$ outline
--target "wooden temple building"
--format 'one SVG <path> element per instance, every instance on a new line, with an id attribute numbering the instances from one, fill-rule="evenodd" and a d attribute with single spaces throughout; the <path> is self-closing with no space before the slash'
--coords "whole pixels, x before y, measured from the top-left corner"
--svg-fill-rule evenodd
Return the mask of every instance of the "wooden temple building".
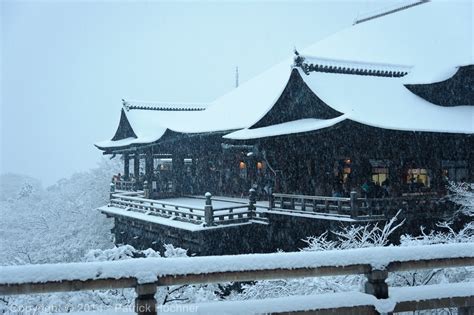
<path id="1" fill-rule="evenodd" d="M 410 196 L 444 196 L 448 181 L 474 181 L 474 61 L 470 2 L 414 1 L 412 5 L 396 8 L 367 17 L 352 26 L 300 51 L 225 95 L 207 104 L 171 104 L 123 100 L 119 125 L 112 139 L 95 144 L 104 154 L 121 156 L 124 164 L 121 182 L 133 189 L 145 189 L 150 200 L 192 195 L 203 195 L 208 191 L 213 195 L 231 197 L 246 197 L 252 186 L 258 200 L 270 199 L 273 193 L 346 198 L 353 192 L 366 198 L 382 198 Z"/>

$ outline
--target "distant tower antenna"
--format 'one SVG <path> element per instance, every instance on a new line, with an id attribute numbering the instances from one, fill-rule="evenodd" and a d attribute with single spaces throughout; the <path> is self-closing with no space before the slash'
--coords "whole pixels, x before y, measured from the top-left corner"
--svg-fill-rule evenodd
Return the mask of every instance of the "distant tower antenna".
<path id="1" fill-rule="evenodd" d="M 238 66 L 236 66 L 235 75 L 235 87 L 237 88 L 239 85 L 239 71 Z"/>

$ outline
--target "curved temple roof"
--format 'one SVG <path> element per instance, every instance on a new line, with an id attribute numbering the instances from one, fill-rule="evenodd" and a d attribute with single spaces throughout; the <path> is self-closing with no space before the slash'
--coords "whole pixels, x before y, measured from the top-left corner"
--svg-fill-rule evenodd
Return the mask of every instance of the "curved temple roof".
<path id="1" fill-rule="evenodd" d="M 102 150 L 158 141 L 167 129 L 182 133 L 197 133 L 221 131 L 230 131 L 224 138 L 235 139 L 248 139 L 311 131 L 328 127 L 347 119 L 376 127 L 401 130 L 473 134 L 474 130 L 474 106 L 443 107 L 431 103 L 409 91 L 404 84 L 427 84 L 445 80 L 455 74 L 460 66 L 474 64 L 474 42 L 472 38 L 472 4 L 470 0 L 452 1 L 434 0 L 357 24 L 314 44 L 300 52 L 308 64 L 332 67 L 330 71 L 318 71 L 314 65 L 312 71 L 298 70 L 305 83 L 320 99 L 343 115 L 333 119 L 303 119 L 260 128 L 249 129 L 272 109 L 288 82 L 294 63 L 293 58 L 288 58 L 209 104 L 204 110 L 167 110 L 156 105 L 152 110 L 130 109 L 124 113 L 137 137 L 105 142 L 95 144 Z M 384 71 L 403 72 L 400 76 L 383 75 Z M 357 71 L 342 71 L 352 69 Z"/>

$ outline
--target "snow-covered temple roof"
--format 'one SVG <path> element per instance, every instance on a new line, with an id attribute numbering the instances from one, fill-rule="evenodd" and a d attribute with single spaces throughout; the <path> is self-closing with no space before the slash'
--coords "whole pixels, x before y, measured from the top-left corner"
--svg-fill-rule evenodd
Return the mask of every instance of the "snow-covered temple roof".
<path id="1" fill-rule="evenodd" d="M 473 134 L 474 130 L 474 102 L 452 107 L 437 106 L 416 95 L 406 88 L 405 84 L 429 84 L 446 80 L 453 76 L 460 67 L 474 64 L 474 43 L 472 35 L 472 1 L 454 1 L 432 0 L 398 10 L 392 8 L 385 14 L 379 12 L 376 17 L 354 25 L 330 36 L 301 51 L 295 58 L 288 58 L 207 105 L 155 105 L 144 102 L 128 102 L 123 112 L 135 134 L 95 144 L 102 149 L 123 147 L 135 144 L 156 142 L 168 130 L 183 133 L 196 133 L 228 131 L 224 138 L 233 139 L 250 139 L 305 132 L 329 127 L 345 120 L 351 120 L 374 127 L 399 130 Z M 289 81 L 292 71 L 297 71 L 311 91 L 328 106 L 342 114 L 338 117 L 329 119 L 306 118 L 258 128 L 252 127 L 268 113 L 278 101 Z"/>

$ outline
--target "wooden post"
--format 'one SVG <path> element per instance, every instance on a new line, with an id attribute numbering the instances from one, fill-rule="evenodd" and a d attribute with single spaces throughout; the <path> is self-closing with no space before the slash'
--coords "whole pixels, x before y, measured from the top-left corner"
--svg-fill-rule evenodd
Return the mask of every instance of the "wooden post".
<path id="1" fill-rule="evenodd" d="M 115 192 L 115 183 L 111 182 L 113 183 L 110 183 L 110 192 L 109 199 L 112 200 L 113 196 L 113 195 Z"/>
<path id="2" fill-rule="evenodd" d="M 154 167 L 153 158 L 153 154 L 151 150 L 151 149 L 147 151 L 146 150 L 145 159 L 145 182 L 147 182 L 147 187 L 149 191 L 150 193 L 151 191 L 154 174 L 153 167 Z"/>
<path id="3" fill-rule="evenodd" d="M 306 211 L 306 199 L 302 198 L 301 199 L 301 209 L 302 211 Z"/>
<path id="4" fill-rule="evenodd" d="M 143 184 L 144 198 L 148 199 L 149 197 L 150 199 L 150 190 L 148 185 L 148 181 L 146 179 Z"/>
<path id="5" fill-rule="evenodd" d="M 292 197 L 290 197 L 290 209 L 295 210 L 295 199 Z"/>
<path id="6" fill-rule="evenodd" d="M 125 154 L 123 154 L 124 162 L 124 172 L 123 174 L 124 180 L 128 181 L 129 179 L 130 170 L 129 167 L 129 154 L 127 153 Z"/>
<path id="7" fill-rule="evenodd" d="M 249 220 L 255 218 L 256 214 L 255 212 L 256 210 L 256 205 L 255 207 L 256 201 L 256 192 L 254 188 L 251 188 L 249 191 L 249 204 L 248 208 L 249 212 L 248 218 Z"/>
<path id="8" fill-rule="evenodd" d="M 350 194 L 350 202 L 351 214 L 351 218 L 355 219 L 356 218 L 358 217 L 357 199 L 357 192 L 355 191 L 351 191 Z"/>
<path id="9" fill-rule="evenodd" d="M 211 201 L 212 194 L 209 192 L 208 191 L 205 195 L 206 200 L 205 202 L 205 206 L 204 210 L 205 214 L 205 225 L 208 226 L 212 226 L 214 222 L 213 214 L 212 199 Z"/>
<path id="10" fill-rule="evenodd" d="M 366 274 L 367 280 L 365 284 L 365 293 L 375 296 L 378 299 L 387 299 L 389 296 L 387 283 L 385 281 L 388 276 L 388 271 L 384 270 L 372 270 Z M 391 312 L 386 314 L 392 314 Z"/>
<path id="11" fill-rule="evenodd" d="M 275 206 L 275 201 L 273 193 L 272 192 L 269 196 L 269 210 L 272 210 Z"/>
<path id="12" fill-rule="evenodd" d="M 388 271 L 384 270 L 377 270 L 375 269 L 366 274 L 367 280 L 365 284 L 365 293 L 373 295 L 378 299 L 388 299 L 388 286 L 385 281 L 388 276 Z"/>
<path id="13" fill-rule="evenodd" d="M 149 284 L 138 284 L 135 289 L 137 296 L 135 300 L 135 312 L 140 315 L 157 315 L 155 293 L 156 295 L 157 288 L 155 283 L 151 283 Z"/>

